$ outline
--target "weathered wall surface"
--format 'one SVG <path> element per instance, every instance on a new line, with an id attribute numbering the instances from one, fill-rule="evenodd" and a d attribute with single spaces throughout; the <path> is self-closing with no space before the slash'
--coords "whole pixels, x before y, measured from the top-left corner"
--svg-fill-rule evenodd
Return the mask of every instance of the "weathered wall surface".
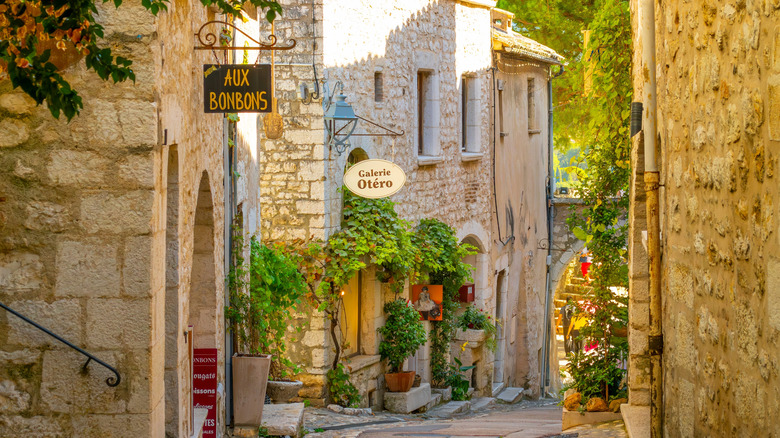
<path id="1" fill-rule="evenodd" d="M 780 361 L 780 269 L 779 258 L 777 160 L 780 146 L 780 36 L 777 25 L 780 14 L 776 2 L 692 2 L 670 1 L 657 12 L 657 34 L 659 134 L 662 153 L 663 246 L 664 344 L 664 388 L 665 430 L 669 437 L 714 436 L 780 436 L 780 384 L 777 365 Z"/>
<path id="2" fill-rule="evenodd" d="M 547 108 L 548 69 L 546 65 L 520 60 L 511 61 L 507 54 L 503 54 L 503 59 L 526 66 L 508 72 L 496 71 L 496 79 L 504 81 L 504 90 L 497 93 L 496 112 L 496 179 L 497 213 L 493 210 L 492 239 L 490 243 L 496 273 L 495 282 L 503 269 L 506 273 L 507 291 L 505 296 L 494 296 L 497 317 L 503 320 L 503 347 L 504 351 L 503 380 L 496 378 L 512 386 L 526 387 L 532 396 L 539 395 L 542 354 L 545 332 L 544 322 L 546 259 L 546 250 L 539 247 L 539 241 L 547 238 L 547 222 L 545 188 L 547 169 L 548 127 Z M 529 92 L 533 93 L 533 108 L 529 108 Z M 496 359 L 499 368 L 502 353 L 499 349 Z M 505 245 L 498 240 L 499 236 L 505 240 L 515 237 Z M 529 80 L 533 80 L 533 88 L 529 91 Z M 529 119 L 535 120 L 535 125 L 529 125 Z M 529 110 L 535 113 L 529 118 Z"/>
<path id="3" fill-rule="evenodd" d="M 93 362 L 86 374 L 81 373 L 82 356 L 3 311 L 0 315 L 0 341 L 2 397 L 13 402 L 0 404 L 0 436 L 164 436 L 166 428 L 175 435 L 185 435 L 189 412 L 184 403 L 169 402 L 189 397 L 186 349 L 181 334 L 190 322 L 190 283 L 209 293 L 214 327 L 201 330 L 212 338 L 196 338 L 196 347 L 222 347 L 224 343 L 223 304 L 222 123 L 220 115 L 202 115 L 202 67 L 208 55 L 193 53 L 192 33 L 209 18 L 206 8 L 175 0 L 157 19 L 136 3 L 125 2 L 117 11 L 110 3 L 100 7 L 100 21 L 105 27 L 106 40 L 117 54 L 133 60 L 138 81 L 114 85 L 100 80 L 80 63 L 64 73 L 86 103 L 82 114 L 70 123 L 53 119 L 48 112 L 11 89 L 9 82 L 0 83 L 0 134 L 4 139 L 0 156 L 0 300 L 118 368 L 123 380 L 115 389 L 104 384 L 109 372 Z M 205 249 L 211 265 L 192 268 L 196 253 Z M 200 250 L 195 237 L 196 224 L 204 224 L 213 232 L 202 237 Z M 166 320 L 166 293 L 175 294 Z M 167 358 L 166 348 L 178 352 Z"/>

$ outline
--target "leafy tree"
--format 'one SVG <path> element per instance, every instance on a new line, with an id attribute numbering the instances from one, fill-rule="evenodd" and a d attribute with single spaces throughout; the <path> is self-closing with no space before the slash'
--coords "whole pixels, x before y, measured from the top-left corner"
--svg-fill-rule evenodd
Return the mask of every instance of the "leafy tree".
<path id="1" fill-rule="evenodd" d="M 84 57 L 87 69 L 94 71 L 103 80 L 111 80 L 115 83 L 135 79 L 131 60 L 113 55 L 111 49 L 101 44 L 105 29 L 95 20 L 98 13 L 97 4 L 112 1 L 116 8 L 121 6 L 123 0 L 6 0 L 0 4 L 0 80 L 10 78 L 14 88 L 19 88 L 40 104 L 45 101 L 51 113 L 57 119 L 62 113 L 69 121 L 83 109 L 82 98 L 58 72 L 56 66 L 50 61 L 52 50 L 74 50 Z M 216 5 L 224 15 L 234 17 L 239 16 L 244 0 L 200 0 L 204 6 Z M 247 0 L 263 10 L 268 21 L 272 22 L 282 9 L 277 0 Z M 141 4 L 153 15 L 166 10 L 168 0 L 141 0 Z"/>

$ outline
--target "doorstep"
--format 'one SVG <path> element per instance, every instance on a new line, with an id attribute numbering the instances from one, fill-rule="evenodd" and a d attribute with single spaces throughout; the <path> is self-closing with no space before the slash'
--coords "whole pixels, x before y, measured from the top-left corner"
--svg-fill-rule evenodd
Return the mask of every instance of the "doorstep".
<path id="1" fill-rule="evenodd" d="M 267 429 L 267 434 L 271 436 L 286 436 L 297 438 L 302 437 L 304 407 L 304 403 L 288 403 L 284 404 L 266 404 L 263 408 L 262 426 Z M 258 426 L 236 426 L 232 434 L 236 437 L 258 437 Z"/>
<path id="2" fill-rule="evenodd" d="M 605 412 L 588 412 L 570 411 L 563 407 L 562 418 L 562 430 L 566 430 L 573 427 L 585 424 L 593 424 L 618 420 L 622 420 L 621 413 Z"/>
<path id="3" fill-rule="evenodd" d="M 650 423 L 650 406 L 634 406 L 627 404 L 621 404 L 621 413 L 628 434 L 628 438 L 649 438 L 651 430 Z"/>

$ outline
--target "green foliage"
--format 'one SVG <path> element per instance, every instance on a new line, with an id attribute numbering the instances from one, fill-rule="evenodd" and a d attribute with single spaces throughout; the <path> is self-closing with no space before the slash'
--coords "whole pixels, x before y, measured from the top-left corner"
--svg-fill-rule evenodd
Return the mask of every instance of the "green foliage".
<path id="1" fill-rule="evenodd" d="M 431 358 L 432 384 L 436 387 L 447 386 L 447 382 L 452 373 L 450 366 L 450 342 L 454 334 L 455 313 L 458 308 L 458 291 L 461 286 L 471 280 L 471 266 L 462 261 L 465 257 L 476 253 L 476 247 L 458 242 L 456 231 L 446 224 L 436 219 L 423 219 L 417 227 L 413 239 L 414 246 L 420 250 L 420 257 L 416 269 L 420 273 L 420 277 L 426 277 L 431 284 L 443 284 L 442 321 L 434 321 L 430 332 L 431 342 Z"/>
<path id="2" fill-rule="evenodd" d="M 464 313 L 458 317 L 456 324 L 462 330 L 471 329 L 478 330 L 482 330 L 486 333 L 485 345 L 490 351 L 495 352 L 497 347 L 497 324 L 500 324 L 500 321 L 494 321 L 492 317 L 481 310 L 472 305 L 468 307 Z"/>
<path id="3" fill-rule="evenodd" d="M 604 0 L 589 26 L 592 33 L 591 42 L 599 50 L 598 61 L 594 66 L 592 91 L 588 97 L 589 121 L 583 135 L 587 142 L 583 158 L 588 170 L 570 168 L 577 176 L 574 186 L 586 205 L 581 214 L 573 213 L 567 221 L 573 233 L 587 244 L 593 258 L 590 275 L 593 289 L 587 298 L 588 311 L 580 311 L 580 315 L 588 318 L 588 323 L 580 332 L 585 345 L 598 342 L 598 347 L 589 353 L 581 352 L 571 358 L 568 369 L 574 380 L 573 386 L 587 397 L 597 395 L 605 398 L 616 391 L 623 372 L 618 366 L 618 360 L 625 355 L 627 348 L 625 339 L 614 336 L 616 330 L 627 326 L 627 298 L 615 292 L 628 287 L 628 276 L 626 260 L 627 226 L 619 223 L 626 217 L 630 174 L 630 149 L 629 124 L 631 95 L 631 36 L 628 4 L 621 0 Z"/>
<path id="4" fill-rule="evenodd" d="M 426 342 L 426 331 L 420 320 L 420 315 L 408 300 L 398 299 L 384 304 L 384 311 L 386 315 L 386 324 L 378 330 L 382 337 L 379 347 L 379 352 L 383 360 L 387 359 L 390 365 L 391 373 L 401 372 L 404 360 L 412 355 L 422 345 Z"/>
<path id="5" fill-rule="evenodd" d="M 336 367 L 327 372 L 327 377 L 331 399 L 339 405 L 345 407 L 358 407 L 362 399 L 357 389 L 349 380 L 349 374 L 344 364 L 339 363 Z"/>
<path id="6" fill-rule="evenodd" d="M 250 244 L 250 258 L 248 268 L 242 255 L 243 245 L 239 237 L 234 254 L 234 265 L 228 276 L 228 284 L 230 295 L 230 305 L 226 307 L 225 316 L 232 324 L 232 328 L 240 343 L 251 354 L 272 354 L 272 362 L 270 374 L 273 379 L 283 379 L 300 372 L 299 368 L 287 358 L 285 337 L 288 323 L 292 316 L 292 309 L 301 303 L 308 289 L 304 279 L 298 269 L 298 256 L 285 254 L 282 247 L 269 247 L 252 238 Z"/>
<path id="7" fill-rule="evenodd" d="M 83 109 L 83 99 L 59 73 L 56 66 L 50 62 L 52 50 L 74 50 L 84 57 L 87 68 L 94 71 L 102 80 L 110 79 L 115 83 L 136 79 L 131 60 L 113 54 L 111 48 L 103 47 L 104 29 L 99 22 L 97 5 L 111 1 L 117 9 L 122 5 L 122 0 L 56 0 L 45 2 L 33 0 L 9 0 L 0 4 L 0 80 L 10 77 L 13 88 L 19 88 L 31 97 L 39 104 L 46 103 L 52 115 L 57 119 L 62 113 L 69 121 Z M 204 6 L 217 5 L 223 14 L 233 17 L 239 17 L 244 0 L 200 0 Z M 272 22 L 283 10 L 276 0 L 249 0 L 248 2 L 262 9 L 268 22 Z M 141 5 L 154 15 L 167 10 L 168 0 L 141 0 Z"/>
<path id="8" fill-rule="evenodd" d="M 452 389 L 452 400 L 457 401 L 461 401 L 468 400 L 470 397 L 468 393 L 470 386 L 470 382 L 462 373 L 474 369 L 475 365 L 467 366 L 463 366 L 462 361 L 457 357 L 453 357 L 454 365 L 451 365 L 451 371 L 447 379 L 447 383 Z"/>

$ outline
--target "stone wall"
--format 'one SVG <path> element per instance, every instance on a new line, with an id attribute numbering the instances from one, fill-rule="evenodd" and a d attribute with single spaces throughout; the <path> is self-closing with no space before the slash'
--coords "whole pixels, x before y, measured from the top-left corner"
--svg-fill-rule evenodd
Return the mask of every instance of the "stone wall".
<path id="1" fill-rule="evenodd" d="M 104 383 L 110 373 L 94 362 L 82 373 L 83 357 L 5 312 L 0 312 L 0 345 L 2 394 L 0 406 L 0 436 L 164 436 L 166 431 L 176 436 L 188 436 L 189 408 L 182 400 L 189 400 L 189 369 L 183 331 L 209 308 L 206 318 L 213 326 L 195 328 L 195 347 L 216 347 L 224 351 L 223 301 L 224 297 L 222 115 L 202 115 L 202 63 L 209 63 L 210 54 L 192 51 L 194 31 L 215 14 L 198 4 L 174 0 L 156 19 L 138 3 L 126 2 L 118 10 L 110 3 L 100 6 L 100 22 L 105 28 L 106 42 L 117 54 L 133 60 L 137 81 L 115 84 L 101 81 L 80 62 L 63 73 L 85 100 L 82 114 L 69 123 L 51 118 L 49 112 L 15 91 L 7 81 L 0 83 L 0 136 L 4 138 L 0 160 L 0 300 L 116 367 L 123 378 L 115 389 Z M 189 297 L 197 289 L 206 300 L 200 308 Z M 224 385 L 224 356 L 220 354 L 219 381 Z M 218 419 L 221 432 L 225 417 L 221 398 Z M 257 216 L 256 208 L 250 205 L 245 210 Z"/>
<path id="2" fill-rule="evenodd" d="M 780 36 L 777 25 L 780 13 L 776 2 L 751 0 L 738 2 L 673 1 L 665 3 L 656 14 L 659 133 L 661 156 L 664 321 L 664 417 L 667 437 L 714 436 L 780 436 L 780 384 L 777 365 L 780 361 L 780 269 L 777 225 L 778 187 L 775 175 L 780 142 Z"/>

